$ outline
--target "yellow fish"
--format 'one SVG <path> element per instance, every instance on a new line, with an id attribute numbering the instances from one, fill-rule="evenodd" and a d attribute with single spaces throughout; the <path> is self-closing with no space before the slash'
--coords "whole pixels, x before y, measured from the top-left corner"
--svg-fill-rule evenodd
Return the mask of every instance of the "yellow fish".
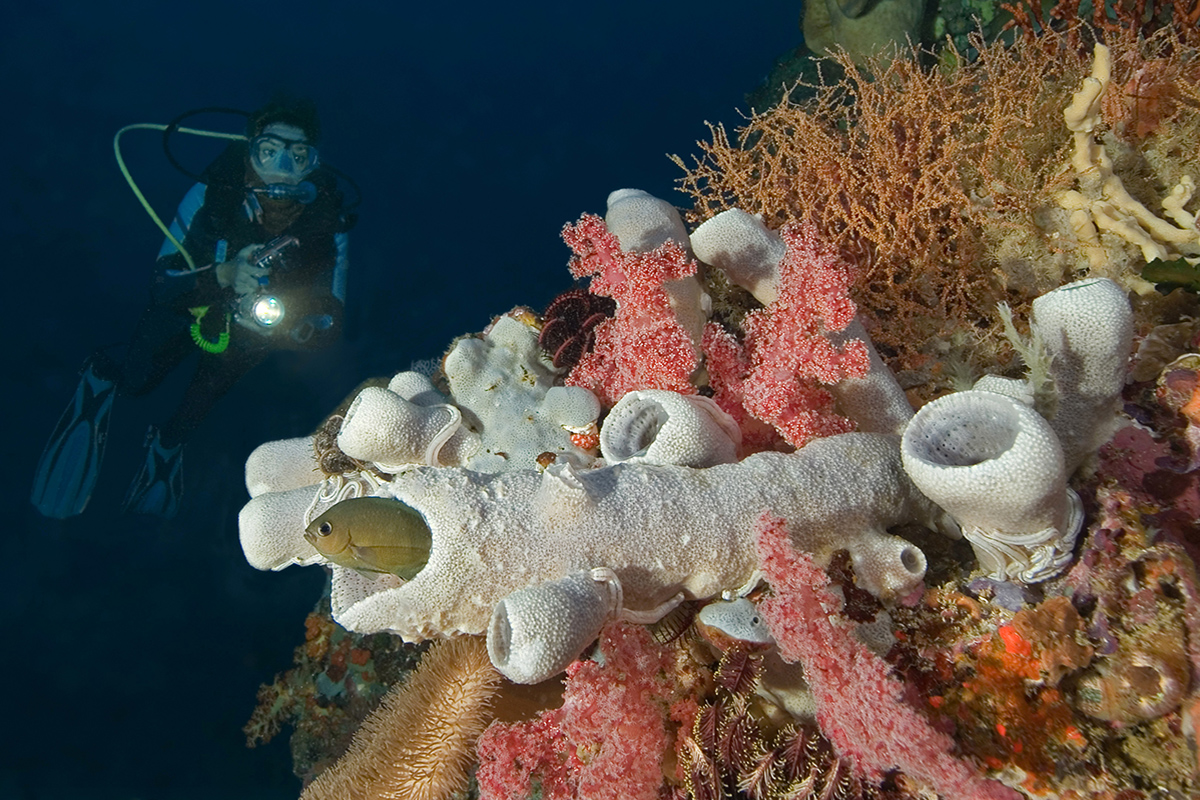
<path id="1" fill-rule="evenodd" d="M 432 545 L 431 533 L 426 522 L 416 510 L 397 500 L 374 497 L 346 499 L 336 504 L 310 523 L 304 535 L 307 541 L 330 561 L 341 566 L 358 570 L 395 574 L 409 581 L 427 564 Z"/>

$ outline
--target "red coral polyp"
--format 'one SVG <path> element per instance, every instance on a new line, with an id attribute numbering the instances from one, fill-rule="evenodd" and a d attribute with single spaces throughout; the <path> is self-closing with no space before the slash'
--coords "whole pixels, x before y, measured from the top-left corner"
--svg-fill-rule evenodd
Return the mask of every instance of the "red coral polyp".
<path id="1" fill-rule="evenodd" d="M 845 379 L 865 376 L 870 364 L 865 342 L 853 339 L 838 347 L 827 335 L 845 329 L 855 318 L 856 306 L 848 294 L 854 271 L 832 246 L 821 240 L 813 225 L 789 224 L 780 231 L 788 249 L 779 267 L 778 298 L 764 308 L 749 312 L 743 324 L 744 339 L 738 352 L 732 337 L 713 331 L 705 334 L 705 352 L 716 401 L 737 420 L 744 420 L 746 413 L 773 426 L 791 446 L 800 447 L 812 439 L 851 431 L 855 423 L 835 412 L 833 397 L 825 388 Z M 752 442 L 760 439 L 744 429 L 747 439 Z"/>
<path id="2" fill-rule="evenodd" d="M 616 316 L 597 325 L 592 351 L 584 354 L 567 379 L 568 385 L 581 386 L 594 391 L 604 404 L 611 407 L 623 394 L 636 389 L 663 389 L 688 394 L 696 392 L 689 379 L 699 364 L 697 347 L 677 319 L 664 283 L 695 274 L 696 264 L 677 243 L 669 241 L 646 253 L 622 251 L 618 241 L 599 217 L 585 213 L 576 225 L 566 225 L 561 236 L 574 253 L 568 267 L 576 278 L 591 277 L 589 292 L 616 300 Z"/>

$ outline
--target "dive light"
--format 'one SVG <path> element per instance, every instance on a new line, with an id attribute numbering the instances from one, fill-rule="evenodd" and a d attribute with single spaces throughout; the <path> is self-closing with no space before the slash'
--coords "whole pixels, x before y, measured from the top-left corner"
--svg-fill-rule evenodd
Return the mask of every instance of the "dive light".
<path id="1" fill-rule="evenodd" d="M 271 328 L 280 322 L 284 317 L 285 309 L 281 300 L 274 295 L 262 294 L 254 298 L 251 309 L 251 315 L 256 323 L 265 328 Z"/>
<path id="2" fill-rule="evenodd" d="M 237 316 L 239 322 L 246 324 L 251 322 L 259 328 L 269 330 L 275 327 L 285 318 L 285 306 L 279 297 L 266 291 L 269 279 L 264 276 L 259 278 L 260 288 L 258 293 L 244 295 L 240 300 Z M 268 243 L 253 256 L 253 263 L 259 267 L 269 268 L 288 249 L 299 244 L 295 237 L 287 236 L 280 236 Z"/>
<path id="3" fill-rule="evenodd" d="M 285 314 L 285 305 L 279 297 L 266 291 L 265 287 L 257 293 L 243 295 L 238 304 L 235 318 L 245 326 L 264 334 L 277 327 L 284 318 Z"/>

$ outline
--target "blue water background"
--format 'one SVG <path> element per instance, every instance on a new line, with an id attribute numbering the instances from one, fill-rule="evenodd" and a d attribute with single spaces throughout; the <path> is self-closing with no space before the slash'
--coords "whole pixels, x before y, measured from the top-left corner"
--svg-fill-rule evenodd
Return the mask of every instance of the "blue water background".
<path id="1" fill-rule="evenodd" d="M 363 378 L 403 370 L 415 359 L 438 357 L 453 336 L 482 329 L 492 316 L 520 303 L 538 309 L 570 284 L 559 228 L 585 211 L 603 213 L 607 192 L 630 185 L 672 200 L 677 169 L 663 154 L 691 154 L 707 120 L 737 124 L 744 97 L 766 74 L 775 58 L 799 44 L 799 3 L 664 2 L 404 4 L 379 2 L 58 2 L 9 6 L 0 29 L 1 186 L 0 237 L 4 307 L 5 555 L 5 746 L 0 749 L 0 798 L 294 798 L 298 792 L 284 736 L 265 748 L 246 750 L 241 729 L 253 708 L 257 686 L 288 666 L 324 577 L 316 568 L 261 574 L 246 566 L 237 543 L 236 514 L 246 499 L 241 466 L 252 448 L 263 441 L 306 433 Z M 226 397 L 187 446 L 183 513 L 173 522 L 119 516 L 119 500 L 138 465 L 146 424 L 167 418 L 187 377 L 180 373 L 149 398 L 117 400 L 104 475 L 86 514 L 63 523 L 41 518 L 28 503 L 30 475 L 45 438 L 74 389 L 79 365 L 94 347 L 126 340 L 147 300 L 151 264 L 161 239 L 114 166 L 111 137 L 123 124 L 166 121 L 187 109 L 215 105 L 253 109 L 281 88 L 309 95 L 323 111 L 326 159 L 357 178 L 365 196 L 352 241 L 347 336 L 335 350 L 317 355 L 278 354 Z M 168 214 L 191 183 L 167 165 L 156 133 L 127 134 L 123 151 L 143 191 L 160 213 Z M 188 143 L 180 153 L 199 170 L 220 146 Z M 232 126 L 233 120 L 211 117 L 196 122 Z"/>

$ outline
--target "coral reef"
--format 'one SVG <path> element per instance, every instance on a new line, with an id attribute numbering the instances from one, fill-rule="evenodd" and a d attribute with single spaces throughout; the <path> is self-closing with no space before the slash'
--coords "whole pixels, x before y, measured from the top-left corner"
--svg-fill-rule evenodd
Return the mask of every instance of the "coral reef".
<path id="1" fill-rule="evenodd" d="M 1200 782 L 1200 468 L 1200 363 L 1196 295 L 1142 277 L 1147 259 L 1185 259 L 1147 275 L 1184 274 L 1190 250 L 1195 217 L 1200 97 L 1189 83 L 1198 54 L 1190 36 L 1142 30 L 1123 3 L 1092 34 L 1013 7 L 1024 35 L 1013 45 L 976 43 L 978 59 L 946 58 L 934 69 L 906 58 L 860 66 L 839 55 L 846 80 L 817 88 L 815 101 L 754 114 L 736 147 L 720 129 L 684 182 L 696 205 L 684 218 L 668 204 L 634 188 L 611 193 L 605 219 L 587 213 L 563 232 L 576 285 L 539 315 L 518 308 L 454 343 L 434 375 L 408 371 L 359 390 L 310 438 L 265 444 L 249 458 L 240 536 L 248 562 L 263 570 L 321 563 L 331 574 L 329 615 L 314 615 L 296 669 L 265 690 L 247 734 L 264 738 L 294 722 L 312 796 L 445 796 L 465 789 L 474 762 L 480 798 L 1086 798 L 1194 797 Z M 303 535 L 314 518 L 370 504 L 419 528 L 388 573 L 328 560 Z M 441 640 L 405 684 L 382 670 L 425 639 Z M 394 686 L 343 759 L 351 727 L 384 695 L 384 682 Z M 396 531 L 380 530 L 369 544 L 389 547 Z"/>

